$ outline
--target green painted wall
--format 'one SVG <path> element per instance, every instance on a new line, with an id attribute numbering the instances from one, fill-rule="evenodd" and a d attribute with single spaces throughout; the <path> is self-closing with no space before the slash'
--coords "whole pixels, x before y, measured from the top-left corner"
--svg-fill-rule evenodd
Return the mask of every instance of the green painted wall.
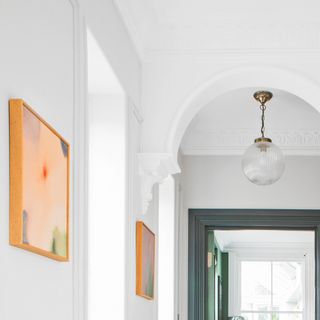
<path id="1" fill-rule="evenodd" d="M 228 253 L 222 253 L 221 268 L 222 280 L 223 278 L 222 285 L 222 297 L 223 301 L 222 306 L 222 314 L 223 320 L 226 320 L 228 317 L 228 289 L 229 285 L 228 280 L 229 282 L 228 275 L 229 257 Z"/>
<path id="2" fill-rule="evenodd" d="M 220 320 L 218 315 L 219 309 L 218 311 L 219 302 L 218 304 L 219 296 L 219 291 L 218 285 L 219 287 L 218 278 L 219 276 L 222 281 L 221 268 L 222 270 L 221 266 L 222 258 L 221 259 L 222 254 L 218 244 L 215 239 L 215 242 L 214 240 L 217 257 L 217 261 L 215 273 L 215 297 L 214 301 L 215 317 L 214 319 L 216 320 Z"/>
<path id="3" fill-rule="evenodd" d="M 214 305 L 215 305 L 214 301 L 215 297 L 215 269 L 213 261 L 211 265 L 207 264 L 207 315 L 206 319 L 209 320 L 214 320 L 215 318 L 215 313 L 214 315 L 215 310 Z M 215 246 L 214 235 L 213 231 L 208 231 L 207 236 L 207 251 L 212 254 L 214 253 Z"/>
<path id="4" fill-rule="evenodd" d="M 210 230 L 207 234 L 207 247 L 208 253 L 211 253 L 212 257 L 212 263 L 207 265 L 207 320 L 225 320 L 228 315 L 228 253 L 222 253 L 216 240 L 214 236 L 214 231 Z M 221 283 L 220 287 L 221 293 L 221 299 L 220 306 L 222 319 L 219 319 L 219 312 L 218 308 L 219 304 L 219 285 L 218 280 L 220 276 Z M 215 258 L 217 262 L 215 266 Z"/>

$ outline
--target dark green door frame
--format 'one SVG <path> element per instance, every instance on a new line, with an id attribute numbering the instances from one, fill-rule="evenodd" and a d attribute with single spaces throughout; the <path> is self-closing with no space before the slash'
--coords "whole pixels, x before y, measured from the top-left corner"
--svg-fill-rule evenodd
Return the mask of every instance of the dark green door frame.
<path id="1" fill-rule="evenodd" d="M 189 245 L 188 268 L 188 320 L 205 320 L 206 310 L 206 261 L 207 257 L 206 246 L 206 231 L 209 229 L 223 229 L 227 230 L 246 229 L 268 229 L 291 230 L 311 230 L 315 231 L 315 296 L 315 319 L 320 320 L 320 316 L 319 312 L 320 308 L 320 210 L 273 210 L 239 209 L 189 209 Z"/>

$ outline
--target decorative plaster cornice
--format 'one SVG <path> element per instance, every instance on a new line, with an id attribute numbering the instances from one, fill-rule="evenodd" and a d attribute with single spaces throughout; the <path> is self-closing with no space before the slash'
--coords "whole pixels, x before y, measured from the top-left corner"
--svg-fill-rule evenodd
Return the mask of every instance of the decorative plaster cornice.
<path id="1" fill-rule="evenodd" d="M 210 131 L 193 130 L 186 138 L 181 147 L 183 154 L 216 155 L 235 155 L 242 154 L 247 147 L 253 143 L 254 138 L 258 136 L 258 132 L 256 130 L 248 129 L 222 129 L 224 130 Z M 271 137 L 274 143 L 280 147 L 286 154 L 299 155 L 320 155 L 320 130 L 297 129 L 299 130 L 275 130 L 267 134 L 267 136 Z"/>
<path id="2" fill-rule="evenodd" d="M 172 154 L 166 153 L 139 153 L 138 156 L 139 167 L 140 183 L 141 192 L 142 208 L 142 213 L 145 214 L 153 197 L 152 192 L 153 187 L 156 183 L 160 183 L 167 177 L 172 174 L 180 172 L 179 166 L 174 158 Z"/>
<path id="3" fill-rule="evenodd" d="M 189 30 L 189 44 L 194 44 L 191 46 L 186 45 L 182 46 L 160 47 L 158 45 L 159 41 L 155 43 L 150 42 L 149 47 L 145 48 L 145 60 L 151 61 L 160 57 L 180 58 L 181 57 L 196 58 L 197 59 L 202 58 L 216 59 L 211 55 L 229 55 L 229 59 L 235 57 L 236 61 L 246 59 L 246 55 L 250 55 L 249 62 L 252 55 L 267 58 L 271 55 L 278 57 L 279 55 L 284 58 L 291 59 L 291 55 L 298 56 L 309 56 L 318 57 L 320 46 L 320 26 L 319 22 L 294 21 L 287 23 L 277 22 L 260 25 L 252 22 L 250 16 L 248 21 L 244 20 L 240 22 L 224 22 L 207 25 L 199 25 L 195 28 L 186 26 L 180 26 L 178 33 L 172 35 L 171 43 L 180 43 L 176 39 L 180 34 L 184 34 Z M 198 40 L 198 34 L 206 34 L 210 31 L 212 42 Z M 164 27 L 161 34 L 164 39 L 171 36 L 170 27 Z"/>
<path id="4" fill-rule="evenodd" d="M 320 49 L 316 48 L 291 49 L 287 48 L 261 49 L 248 48 L 226 49 L 227 48 L 215 49 L 208 49 L 186 49 L 182 50 L 174 49 L 151 49 L 145 50 L 144 59 L 144 63 L 165 62 L 203 62 L 208 62 L 217 61 L 217 59 L 222 62 L 231 62 L 252 63 L 253 59 L 259 61 L 263 59 L 264 63 L 296 61 L 297 59 L 306 60 L 314 62 L 320 62 Z"/>

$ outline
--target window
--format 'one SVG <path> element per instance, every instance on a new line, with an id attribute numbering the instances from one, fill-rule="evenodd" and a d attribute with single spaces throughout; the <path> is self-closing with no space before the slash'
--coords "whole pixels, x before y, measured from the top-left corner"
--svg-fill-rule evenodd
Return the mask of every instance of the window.
<path id="1" fill-rule="evenodd" d="M 303 265 L 301 261 L 241 261 L 241 315 L 248 320 L 302 320 L 304 307 L 303 296 Z"/>
<path id="2" fill-rule="evenodd" d="M 272 247 L 252 247 L 244 246 L 232 249 L 228 248 L 229 262 L 229 271 L 228 316 L 237 316 L 241 315 L 247 320 L 315 320 L 315 271 L 314 248 L 305 244 L 285 245 L 281 246 L 278 244 Z"/>

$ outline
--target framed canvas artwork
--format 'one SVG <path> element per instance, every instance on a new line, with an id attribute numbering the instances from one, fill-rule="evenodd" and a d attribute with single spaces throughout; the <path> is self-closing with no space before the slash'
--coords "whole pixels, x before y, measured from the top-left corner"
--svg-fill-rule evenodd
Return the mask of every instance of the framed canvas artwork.
<path id="1" fill-rule="evenodd" d="M 147 299 L 152 300 L 154 297 L 154 284 L 155 262 L 155 235 L 143 222 L 139 221 L 136 224 L 136 294 Z"/>
<path id="2" fill-rule="evenodd" d="M 68 261 L 69 257 L 69 144 L 46 122 L 22 100 L 12 98 L 9 102 L 10 120 L 10 244 L 17 247 L 60 261 Z"/>

